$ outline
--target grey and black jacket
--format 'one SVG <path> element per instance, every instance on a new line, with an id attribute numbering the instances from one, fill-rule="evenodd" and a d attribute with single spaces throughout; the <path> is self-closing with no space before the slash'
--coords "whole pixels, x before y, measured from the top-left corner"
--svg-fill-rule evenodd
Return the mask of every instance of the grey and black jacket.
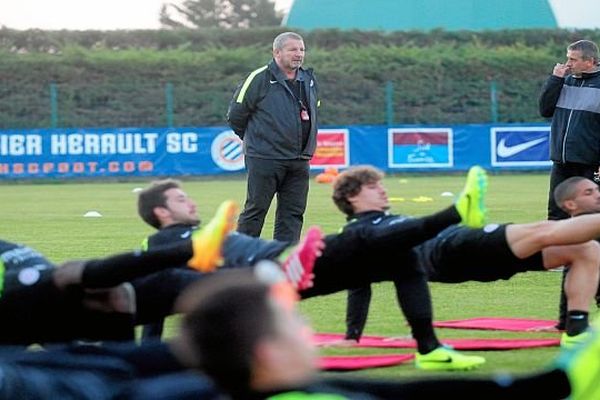
<path id="1" fill-rule="evenodd" d="M 564 163 L 577 163 L 589 165 L 600 165 L 600 71 L 590 73 L 583 73 L 581 77 L 577 78 L 571 75 L 561 78 L 553 75 L 548 78 L 543 87 L 539 100 L 539 109 L 541 116 L 548 118 L 552 117 L 550 155 L 552 161 Z"/>
<path id="2" fill-rule="evenodd" d="M 319 104 L 317 83 L 311 69 L 300 68 L 296 78 L 303 84 L 302 89 L 306 95 L 307 105 L 311 123 L 309 137 L 305 147 L 302 146 L 302 122 L 300 118 L 301 107 L 299 101 L 286 84 L 286 76 L 278 67 L 273 59 L 269 64 L 258 69 L 249 74 L 238 86 L 228 109 L 227 118 L 229 125 L 233 130 L 244 142 L 244 152 L 246 156 L 267 159 L 287 160 L 292 159 L 311 159 L 316 148 L 317 122 L 317 108 Z"/>

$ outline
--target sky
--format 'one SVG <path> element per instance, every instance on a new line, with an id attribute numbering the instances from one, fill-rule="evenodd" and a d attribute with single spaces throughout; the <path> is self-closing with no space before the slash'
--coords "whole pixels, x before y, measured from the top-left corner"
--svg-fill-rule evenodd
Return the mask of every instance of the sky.
<path id="1" fill-rule="evenodd" d="M 600 3 L 596 0 L 548 0 L 553 10 L 557 20 L 558 26 L 566 28 L 593 29 L 600 29 Z"/>
<path id="2" fill-rule="evenodd" d="M 63 29 L 76 30 L 152 29 L 159 29 L 160 25 L 158 21 L 161 5 L 165 2 L 178 2 L 182 0 L 0 0 L 0 27 L 4 26 L 15 29 L 30 29 L 35 28 L 47 30 L 59 30 Z M 556 15 L 559 26 L 567 28 L 600 28 L 600 0 L 548 0 Z M 280 10 L 288 10 L 293 0 L 275 0 L 276 8 Z"/>
<path id="3" fill-rule="evenodd" d="M 166 2 L 176 2 L 172 0 L 0 0 L 0 26 L 21 30 L 28 29 L 59 30 L 63 29 L 74 30 L 104 30 L 127 29 L 159 29 L 160 25 L 158 21 L 161 5 Z M 276 9 L 288 9 L 292 0 L 276 0 Z"/>

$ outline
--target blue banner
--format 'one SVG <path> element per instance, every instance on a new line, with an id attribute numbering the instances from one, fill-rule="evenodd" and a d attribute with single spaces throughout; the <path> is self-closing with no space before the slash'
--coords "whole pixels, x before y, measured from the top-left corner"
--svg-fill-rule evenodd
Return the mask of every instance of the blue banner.
<path id="1" fill-rule="evenodd" d="M 244 168 L 241 141 L 228 128 L 216 127 L 215 128 L 139 129 L 122 128 L 114 129 L 79 129 L 75 130 L 63 129 L 16 131 L 0 131 L 0 178 L 87 177 L 185 175 L 217 174 L 240 171 Z"/>
<path id="2" fill-rule="evenodd" d="M 138 128 L 15 130 L 0 131 L 0 179 L 147 176 L 215 175 L 242 172 L 244 168 L 242 141 L 226 127 L 192 127 L 188 128 Z M 475 163 L 492 170 L 533 170 L 549 168 L 549 126 L 545 124 L 482 124 L 478 125 L 427 126 L 360 126 L 328 127 L 320 130 L 317 150 L 311 165 L 314 170 L 369 163 L 385 171 L 444 171 L 465 170 Z"/>
<path id="3" fill-rule="evenodd" d="M 496 167 L 509 166 L 548 166 L 552 163 L 548 160 L 550 141 L 550 131 L 549 127 L 506 127 L 498 128 L 494 127 L 492 130 L 492 157 L 491 164 Z"/>

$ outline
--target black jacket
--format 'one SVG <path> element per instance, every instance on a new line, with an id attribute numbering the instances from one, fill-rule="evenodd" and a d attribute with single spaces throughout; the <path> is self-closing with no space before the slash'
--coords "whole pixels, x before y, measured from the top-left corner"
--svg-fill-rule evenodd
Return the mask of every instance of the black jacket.
<path id="1" fill-rule="evenodd" d="M 302 149 L 302 123 L 300 117 L 301 107 L 298 100 L 286 84 L 286 78 L 273 59 L 269 64 L 258 69 L 249 74 L 238 86 L 228 109 L 227 118 L 229 125 L 238 136 L 244 141 L 243 145 L 245 155 L 258 158 L 286 160 L 293 159 L 311 159 L 316 148 L 318 93 L 317 83 L 311 69 L 299 69 L 296 79 L 302 82 L 302 90 L 305 94 L 311 123 L 309 136 L 306 146 Z"/>
<path id="2" fill-rule="evenodd" d="M 590 165 L 600 165 L 600 71 L 590 73 L 585 73 L 579 78 L 570 75 L 565 78 L 561 78 L 553 75 L 548 78 L 543 87 L 539 100 L 539 109 L 541 116 L 548 118 L 552 117 L 550 157 L 552 161 L 565 163 L 569 162 Z"/>
<path id="3" fill-rule="evenodd" d="M 222 250 L 225 261 L 224 267 L 244 267 L 249 265 L 253 265 L 260 260 L 275 260 L 292 244 L 275 240 L 263 240 L 235 232 L 232 232 L 224 242 Z M 168 226 L 157 231 L 157 232 L 145 239 L 142 245 L 144 250 L 155 249 L 184 241 L 191 240 L 192 234 L 198 227 L 194 225 L 184 224 L 179 223 Z M 186 268 L 186 265 L 181 265 L 182 268 Z"/>
<path id="4" fill-rule="evenodd" d="M 184 241 L 191 240 L 192 234 L 197 228 L 197 226 L 188 224 L 179 223 L 177 224 L 170 225 L 157 231 L 145 239 L 142 244 L 142 248 L 146 250 L 159 248 L 163 246 L 167 246 Z"/>
<path id="5" fill-rule="evenodd" d="M 11 273 L 20 271 L 26 268 L 31 268 L 39 270 L 46 269 L 53 269 L 54 265 L 50 262 L 41 254 L 29 247 L 23 245 L 5 241 L 0 239 L 0 264 L 2 264 L 4 269 L 4 273 Z"/>

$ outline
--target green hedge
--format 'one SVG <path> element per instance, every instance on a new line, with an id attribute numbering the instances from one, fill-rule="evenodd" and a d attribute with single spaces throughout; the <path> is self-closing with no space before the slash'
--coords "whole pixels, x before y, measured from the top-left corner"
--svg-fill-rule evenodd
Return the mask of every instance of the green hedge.
<path id="1" fill-rule="evenodd" d="M 60 31 L 17 31 L 0 28 L 0 128 L 88 127 L 135 126 L 164 126 L 171 120 L 175 126 L 223 125 L 228 102 L 237 82 L 253 69 L 265 64 L 270 58 L 270 45 L 273 38 L 282 28 L 235 31 L 219 31 L 215 30 L 82 32 Z M 582 38 L 600 41 L 600 31 L 566 31 L 446 32 L 442 31 L 390 33 L 328 30 L 303 33 L 308 48 L 306 65 L 314 67 L 320 82 L 322 102 L 321 123 L 325 125 L 382 124 L 392 118 L 393 123 L 474 123 L 489 122 L 493 116 L 489 90 L 493 84 L 497 87 L 498 122 L 529 122 L 542 121 L 537 112 L 537 93 L 554 63 L 564 59 L 566 44 Z M 172 104 L 167 103 L 167 82 L 172 85 Z M 55 89 L 56 110 L 52 111 L 51 83 Z M 386 82 L 393 83 L 393 92 L 386 97 Z M 387 113 L 390 98 L 392 114 Z"/>

